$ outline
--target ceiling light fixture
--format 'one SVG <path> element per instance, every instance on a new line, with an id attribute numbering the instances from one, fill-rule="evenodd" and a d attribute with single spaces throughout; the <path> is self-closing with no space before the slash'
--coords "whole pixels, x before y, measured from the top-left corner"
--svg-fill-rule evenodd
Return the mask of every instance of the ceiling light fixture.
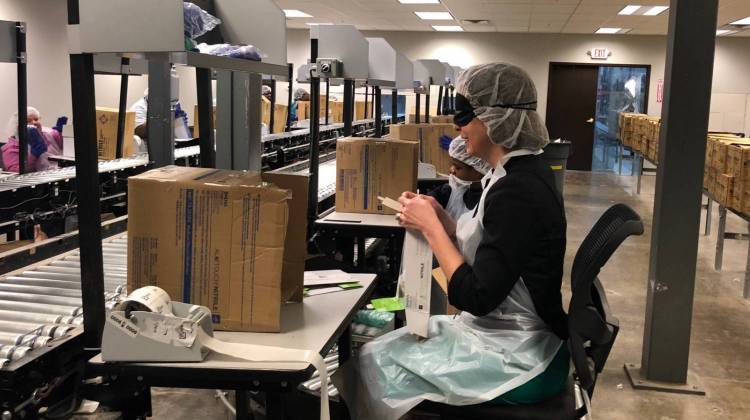
<path id="1" fill-rule="evenodd" d="M 293 9 L 284 9 L 283 11 L 286 17 L 289 18 L 312 18 L 313 16 L 299 10 Z"/>
<path id="2" fill-rule="evenodd" d="M 719 36 L 728 35 L 736 32 L 736 31 L 728 29 L 720 29 L 716 31 L 716 35 Z"/>
<path id="3" fill-rule="evenodd" d="M 638 5 L 627 5 L 617 14 L 622 15 L 631 15 L 635 13 L 642 6 Z"/>
<path id="4" fill-rule="evenodd" d="M 750 25 L 750 17 L 746 17 L 746 18 L 732 22 L 731 25 L 745 26 Z"/>
<path id="5" fill-rule="evenodd" d="M 399 3 L 404 4 L 439 4 L 439 0 L 399 0 Z"/>
<path id="6" fill-rule="evenodd" d="M 643 13 L 643 15 L 648 16 L 656 16 L 670 8 L 667 6 L 654 6 L 650 8 L 650 9 Z"/>
<path id="7" fill-rule="evenodd" d="M 451 14 L 447 12 L 414 12 L 420 19 L 425 20 L 454 20 Z"/>
<path id="8" fill-rule="evenodd" d="M 622 28 L 603 27 L 598 29 L 595 33 L 598 34 L 616 34 L 621 32 L 619 31 L 623 31 L 623 28 Z"/>
<path id="9" fill-rule="evenodd" d="M 305 24 L 309 26 L 325 26 L 332 25 L 334 24 L 329 22 L 323 23 L 317 23 L 309 22 Z"/>
<path id="10" fill-rule="evenodd" d="M 438 25 L 432 25 L 432 27 L 435 31 L 452 32 L 462 32 L 464 31 L 462 27 L 461 26 L 453 25 L 446 26 Z"/>

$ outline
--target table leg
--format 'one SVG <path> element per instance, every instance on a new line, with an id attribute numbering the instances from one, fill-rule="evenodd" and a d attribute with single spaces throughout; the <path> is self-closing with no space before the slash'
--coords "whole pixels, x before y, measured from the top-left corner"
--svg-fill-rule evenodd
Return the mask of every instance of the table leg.
<path id="1" fill-rule="evenodd" d="M 284 409 L 281 394 L 274 392 L 266 392 L 266 419 L 276 419 L 280 420 L 284 419 Z"/>
<path id="2" fill-rule="evenodd" d="M 709 236 L 710 234 L 711 225 L 712 221 L 712 200 L 709 196 L 707 202 L 705 227 L 704 236 Z"/>
<path id="3" fill-rule="evenodd" d="M 338 352 L 339 364 L 340 366 L 350 359 L 351 355 L 351 327 L 347 326 L 340 336 L 338 340 Z"/>
<path id="4" fill-rule="evenodd" d="M 249 405 L 249 395 L 247 390 L 237 389 L 235 392 L 235 398 L 236 420 L 250 420 Z"/>
<path id="5" fill-rule="evenodd" d="M 750 299 L 750 242 L 748 248 L 748 254 L 746 266 L 745 278 L 743 294 L 743 298 Z M 748 223 L 748 232 L 750 235 L 750 223 Z"/>
<path id="6" fill-rule="evenodd" d="M 638 160 L 639 164 L 639 168 L 637 178 L 637 187 L 636 191 L 639 195 L 641 191 L 641 182 L 643 171 L 643 165 L 644 161 L 641 155 L 637 154 L 634 154 L 635 158 Z"/>
<path id="7" fill-rule="evenodd" d="M 726 224 L 726 220 L 727 212 L 725 207 L 720 204 L 719 207 L 719 222 L 718 227 L 716 247 L 715 264 L 715 270 L 721 271 L 723 262 L 723 253 L 725 234 Z"/>
<path id="8" fill-rule="evenodd" d="M 364 272 L 366 260 L 366 238 L 360 236 L 357 240 L 357 268 L 361 271 L 359 272 Z"/>
<path id="9" fill-rule="evenodd" d="M 618 146 L 618 175 L 622 175 L 622 164 L 623 152 L 624 152 L 622 143 L 620 142 Z"/>

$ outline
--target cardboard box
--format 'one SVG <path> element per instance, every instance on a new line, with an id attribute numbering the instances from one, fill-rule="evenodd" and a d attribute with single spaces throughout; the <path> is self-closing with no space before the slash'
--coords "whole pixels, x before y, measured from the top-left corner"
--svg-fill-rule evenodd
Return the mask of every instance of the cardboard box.
<path id="1" fill-rule="evenodd" d="M 435 115 L 431 113 L 429 120 L 429 124 L 453 124 L 453 115 Z M 411 124 L 414 124 L 416 120 L 416 114 L 410 114 L 407 121 Z M 423 112 L 420 116 L 420 122 L 425 124 Z"/>
<path id="2" fill-rule="evenodd" d="M 419 155 L 420 161 L 426 163 L 434 165 L 438 173 L 445 174 L 449 174 L 452 161 L 447 151 L 440 147 L 439 138 L 443 135 L 447 135 L 453 138 L 457 133 L 454 124 L 400 124 L 390 126 L 390 137 L 395 139 L 419 142 Z"/>
<path id="3" fill-rule="evenodd" d="M 193 137 L 198 138 L 199 136 L 200 123 L 199 120 L 198 105 L 194 105 L 194 116 L 193 120 L 194 124 L 193 129 Z M 213 125 L 214 129 L 216 128 L 216 124 L 217 108 L 215 105 L 213 108 Z"/>
<path id="4" fill-rule="evenodd" d="M 716 168 L 719 173 L 726 173 L 726 163 L 728 147 L 729 145 L 722 141 L 718 141 L 720 142 L 716 142 L 715 148 L 714 159 L 712 165 Z"/>
<path id="5" fill-rule="evenodd" d="M 96 131 L 98 158 L 102 160 L 111 160 L 116 158 L 116 154 L 118 117 L 119 113 L 117 109 L 98 107 L 96 109 Z M 124 130 L 122 149 L 122 157 L 128 157 L 133 155 L 138 150 L 134 140 L 135 120 L 135 112 L 126 111 Z"/>
<path id="6" fill-rule="evenodd" d="M 273 134 L 285 132 L 286 127 L 286 122 L 288 114 L 288 109 L 287 105 L 276 103 L 274 106 L 274 127 Z M 262 112 L 262 122 L 268 126 L 270 131 L 270 112 L 271 104 L 269 100 L 264 97 L 261 98 Z"/>
<path id="7" fill-rule="evenodd" d="M 430 311 L 432 315 L 454 315 L 460 313 L 460 311 L 448 302 L 448 281 L 444 273 L 440 267 L 436 267 L 432 272 L 433 281 L 431 290 L 432 294 L 431 298 Z"/>
<path id="8" fill-rule="evenodd" d="M 411 333 L 428 339 L 429 326 L 432 280 L 432 260 L 433 254 L 428 242 L 420 232 L 406 231 L 404 241 L 399 282 L 402 286 L 405 299 L 406 326 Z"/>
<path id="9" fill-rule="evenodd" d="M 716 188 L 715 197 L 719 203 L 728 208 L 731 201 L 734 178 L 733 176 L 721 173 L 717 175 L 716 180 Z"/>
<path id="10" fill-rule="evenodd" d="M 290 191 L 263 182 L 257 173 L 171 166 L 166 166 L 128 179 L 129 216 L 128 225 L 128 291 L 147 285 L 155 285 L 164 289 L 173 300 L 203 305 L 211 309 L 214 328 L 218 330 L 280 332 L 282 299 L 294 292 L 283 289 L 282 275 L 289 210 Z"/>
<path id="11" fill-rule="evenodd" d="M 337 141 L 336 152 L 336 210 L 340 212 L 395 214 L 394 210 L 385 207 L 378 201 L 378 196 L 396 198 L 406 191 L 415 191 L 417 187 L 417 143 L 397 140 L 381 140 L 358 138 L 344 138 Z"/>
<path id="12" fill-rule="evenodd" d="M 343 102 L 333 101 L 329 101 L 329 123 L 339 123 L 343 122 Z M 297 101 L 297 116 L 298 120 L 305 120 L 310 118 L 310 101 Z M 320 118 L 325 117 L 325 99 L 324 95 L 321 99 Z"/>
<path id="13" fill-rule="evenodd" d="M 289 213 L 289 218 L 284 246 L 284 261 L 282 273 L 282 301 L 302 302 L 304 290 L 304 280 L 305 262 L 307 258 L 307 211 L 309 184 L 309 174 L 304 174 L 288 172 L 264 172 L 262 176 L 263 180 L 290 191 L 292 195 L 288 201 Z"/>

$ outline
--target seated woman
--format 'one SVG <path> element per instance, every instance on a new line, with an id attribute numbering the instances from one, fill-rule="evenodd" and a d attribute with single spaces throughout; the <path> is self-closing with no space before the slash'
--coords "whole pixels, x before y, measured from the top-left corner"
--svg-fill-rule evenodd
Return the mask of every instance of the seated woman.
<path id="1" fill-rule="evenodd" d="M 477 207 L 456 224 L 433 198 L 406 192 L 399 198 L 404 208 L 397 217 L 405 228 L 423 233 L 448 280 L 448 302 L 463 312 L 457 316 L 434 316 L 430 318 L 429 338 L 421 340 L 400 329 L 384 335 L 363 346 L 351 369 L 342 369 L 343 384 L 339 389 L 347 402 L 354 419 L 398 419 L 425 399 L 452 405 L 499 404 L 524 404 L 542 401 L 563 391 L 569 374 L 569 356 L 565 342 L 567 338 L 567 318 L 562 306 L 561 287 L 566 238 L 566 222 L 563 201 L 555 186 L 553 173 L 538 155 L 549 140 L 545 125 L 536 111 L 536 88 L 527 73 L 514 65 L 496 63 L 471 67 L 461 74 L 457 83 L 455 123 L 459 126 L 469 154 L 487 161 L 493 169 L 482 180 L 483 192 Z"/>
<path id="2" fill-rule="evenodd" d="M 62 134 L 63 128 L 67 121 L 67 117 L 58 118 L 56 125 L 51 128 L 42 126 L 40 113 L 36 108 L 27 107 L 27 134 L 28 148 L 26 162 L 26 172 L 35 172 L 58 167 L 55 163 L 49 162 L 48 156 L 61 155 L 63 151 L 63 141 Z M 4 170 L 10 172 L 20 172 L 20 150 L 18 136 L 18 112 L 10 118 L 8 125 L 9 137 L 6 143 L 2 148 L 2 154 Z"/>
<path id="3" fill-rule="evenodd" d="M 457 221 L 462 215 L 474 209 L 481 198 L 482 192 L 482 186 L 479 181 L 490 171 L 489 164 L 479 158 L 471 156 L 467 153 L 465 140 L 459 136 L 451 141 L 447 150 L 452 161 L 448 183 L 432 190 L 427 195 L 434 197 L 452 219 Z"/>

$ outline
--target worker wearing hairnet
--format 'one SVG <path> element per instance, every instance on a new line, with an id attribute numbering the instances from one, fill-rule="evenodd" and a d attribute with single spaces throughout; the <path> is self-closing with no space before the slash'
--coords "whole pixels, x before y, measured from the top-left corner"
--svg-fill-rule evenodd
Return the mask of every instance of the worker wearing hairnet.
<path id="1" fill-rule="evenodd" d="M 440 140 L 448 143 L 448 152 L 452 162 L 448 182 L 428 193 L 427 195 L 434 197 L 452 219 L 457 221 L 460 216 L 474 208 L 479 201 L 482 194 L 482 186 L 480 181 L 490 169 L 488 164 L 480 159 L 469 155 L 466 150 L 465 140 L 459 136 L 452 140 L 447 136 L 442 136 Z"/>
<path id="2" fill-rule="evenodd" d="M 44 127 L 41 122 L 41 114 L 35 107 L 27 107 L 27 130 L 28 152 L 26 162 L 26 172 L 40 171 L 58 167 L 55 163 L 49 161 L 48 156 L 63 155 L 63 144 L 62 131 L 68 120 L 67 117 L 59 117 L 54 127 Z M 18 113 L 14 113 L 8 123 L 8 132 L 9 136 L 6 144 L 2 147 L 3 169 L 10 172 L 20 172 L 20 150 L 18 136 Z"/>
<path id="3" fill-rule="evenodd" d="M 310 101 L 309 93 L 301 88 L 297 88 L 294 93 L 293 98 L 292 106 L 290 111 L 291 121 L 292 122 L 298 121 L 297 109 L 298 109 L 297 103 L 300 101 Z"/>
<path id="4" fill-rule="evenodd" d="M 567 318 L 562 306 L 561 285 L 566 238 L 566 221 L 562 198 L 556 189 L 553 174 L 538 155 L 548 142 L 548 134 L 536 108 L 536 90 L 528 74 L 517 66 L 495 63 L 471 67 L 462 73 L 457 82 L 456 113 L 453 120 L 460 128 L 468 154 L 488 162 L 493 169 L 482 179 L 483 193 L 476 208 L 453 221 L 433 198 L 406 192 L 399 199 L 403 207 L 397 218 L 403 227 L 421 232 L 428 242 L 448 281 L 448 300 L 463 313 L 456 317 L 441 315 L 430 317 L 428 339 L 419 341 L 403 328 L 386 334 L 363 346 L 356 361 L 339 375 L 351 385 L 338 388 L 347 401 L 353 418 L 397 419 L 424 400 L 454 405 L 495 404 L 524 404 L 542 401 L 563 392 L 569 374 L 569 355 L 564 342 L 567 338 Z"/>

